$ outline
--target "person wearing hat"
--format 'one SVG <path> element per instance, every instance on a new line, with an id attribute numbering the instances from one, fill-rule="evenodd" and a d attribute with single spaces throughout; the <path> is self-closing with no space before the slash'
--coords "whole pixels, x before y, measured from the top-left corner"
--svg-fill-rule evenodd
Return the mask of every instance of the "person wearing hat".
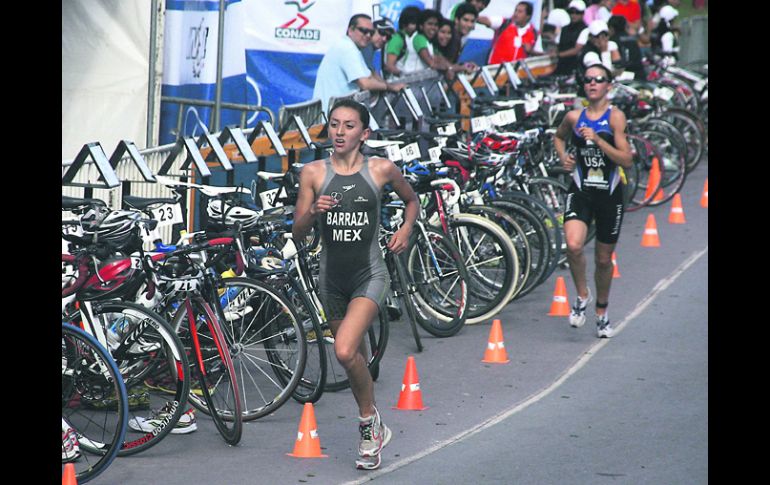
<path id="1" fill-rule="evenodd" d="M 586 275 L 587 264 L 584 248 L 589 226 L 594 222 L 596 226 L 595 261 L 596 309 L 596 330 L 598 338 L 609 338 L 614 334 L 607 311 L 613 271 L 612 254 L 619 237 L 624 211 L 623 194 L 624 186 L 622 168 L 632 168 L 633 162 L 631 149 L 625 134 L 626 118 L 622 110 L 612 107 L 608 98 L 613 72 L 598 61 L 593 52 L 586 56 L 589 64 L 581 81 L 588 104 L 586 108 L 569 111 L 554 136 L 554 147 L 564 168 L 572 173 L 573 180 L 569 189 L 565 208 L 564 227 L 569 267 L 577 293 L 577 297 L 569 315 L 569 325 L 578 329 L 585 324 L 587 307 L 592 298 Z M 566 148 L 569 139 L 575 152 L 568 152 Z"/>
<path id="2" fill-rule="evenodd" d="M 586 25 L 583 21 L 583 14 L 586 8 L 585 3 L 581 0 L 573 0 L 568 5 L 567 12 L 570 17 L 570 23 L 562 28 L 557 50 L 557 66 L 554 72 L 555 75 L 572 75 L 575 71 L 578 65 L 578 57 L 584 45 L 578 43 L 578 39 L 582 31 L 586 29 Z"/>
<path id="3" fill-rule="evenodd" d="M 665 56 L 671 56 L 677 59 L 679 50 L 678 40 L 672 27 L 672 23 L 679 13 L 675 8 L 670 5 L 665 5 L 659 10 L 660 22 L 653 32 L 652 39 L 653 49 L 658 53 Z"/>
<path id="4" fill-rule="evenodd" d="M 547 41 L 558 45 L 560 38 L 562 29 L 571 23 L 570 14 L 565 9 L 555 8 L 549 12 L 542 29 L 541 36 L 544 42 Z"/>
<path id="5" fill-rule="evenodd" d="M 626 19 L 623 16 L 615 15 L 609 18 L 608 24 L 610 37 L 610 41 L 614 42 L 618 45 L 622 66 L 626 72 L 632 72 L 635 79 L 644 79 L 645 75 L 642 52 L 638 44 L 638 39 L 636 35 L 631 35 L 628 31 Z"/>
<path id="6" fill-rule="evenodd" d="M 620 61 L 621 59 L 617 44 L 609 39 L 609 28 L 606 22 L 599 20 L 594 20 L 588 27 L 588 42 L 583 46 L 580 56 L 580 62 L 584 62 L 585 55 L 589 52 L 595 52 L 599 57 L 603 65 L 609 70 L 613 70 L 613 63 Z"/>
<path id="7" fill-rule="evenodd" d="M 384 61 L 384 54 L 381 54 L 381 61 L 380 66 L 375 66 L 374 58 L 377 51 L 381 51 L 386 44 L 395 33 L 396 31 L 395 27 L 390 19 L 386 18 L 382 18 L 373 22 L 374 30 L 369 45 L 361 50 L 366 63 L 373 75 L 383 80 L 382 76 Z"/>

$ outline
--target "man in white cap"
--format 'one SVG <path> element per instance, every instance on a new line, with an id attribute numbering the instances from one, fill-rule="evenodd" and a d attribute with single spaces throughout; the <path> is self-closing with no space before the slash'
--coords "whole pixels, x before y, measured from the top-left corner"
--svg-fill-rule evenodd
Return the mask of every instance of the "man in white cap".
<path id="1" fill-rule="evenodd" d="M 677 39 L 672 23 L 679 13 L 677 9 L 670 5 L 665 5 L 659 10 L 660 20 L 653 34 L 653 47 L 660 53 L 665 56 L 670 56 L 677 57 L 679 50 Z"/>
<path id="2" fill-rule="evenodd" d="M 609 40 L 609 28 L 606 22 L 599 20 L 594 20 L 581 35 L 586 34 L 587 42 L 583 47 L 580 55 L 581 61 L 588 52 L 594 52 L 599 55 L 602 64 L 608 69 L 613 70 L 613 63 L 622 60 L 616 43 Z M 578 43 L 581 43 L 579 38 Z"/>
<path id="3" fill-rule="evenodd" d="M 549 12 L 547 17 L 544 21 L 540 37 L 541 47 L 540 51 L 547 52 L 550 56 L 555 58 L 556 53 L 561 34 L 561 30 L 566 26 L 570 24 L 570 16 L 565 9 L 555 8 Z"/>
<path id="4" fill-rule="evenodd" d="M 582 31 L 586 29 L 586 25 L 583 21 L 583 14 L 586 8 L 585 3 L 581 0 L 573 0 L 568 5 L 567 12 L 570 16 L 570 24 L 562 28 L 561 34 L 558 46 L 557 57 L 558 62 L 554 74 L 559 75 L 573 75 L 578 64 L 578 56 L 584 45 L 577 42 Z"/>

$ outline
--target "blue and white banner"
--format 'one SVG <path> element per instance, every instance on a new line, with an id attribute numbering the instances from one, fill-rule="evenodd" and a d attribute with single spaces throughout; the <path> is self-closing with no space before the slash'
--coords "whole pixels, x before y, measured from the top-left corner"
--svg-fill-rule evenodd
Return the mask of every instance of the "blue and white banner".
<path id="1" fill-rule="evenodd" d="M 318 66 L 328 49 L 345 34 L 350 16 L 359 13 L 373 15 L 373 5 L 379 4 L 379 16 L 385 16 L 396 22 L 403 8 L 412 4 L 422 8 L 434 5 L 431 0 L 242 0 L 228 0 L 226 8 L 224 50 L 223 101 L 260 105 L 268 108 L 277 116 L 281 106 L 311 100 Z M 166 12 L 163 95 L 210 100 L 215 98 L 218 16 L 219 1 L 215 0 L 166 0 Z M 211 109 L 188 107 L 183 114 L 182 135 L 187 136 L 200 135 L 203 125 L 209 126 Z M 160 143 L 174 142 L 178 115 L 178 104 L 162 103 Z M 223 109 L 221 127 L 230 124 L 240 124 L 240 113 Z M 247 115 L 247 127 L 256 126 L 258 112 Z"/>
<path id="2" fill-rule="evenodd" d="M 429 8 L 433 8 L 434 1 L 430 0 L 383 0 L 379 2 L 380 4 L 380 17 L 388 17 L 399 29 L 398 22 L 399 18 L 403 9 L 409 6 L 415 6 L 421 9 Z"/>
<path id="3" fill-rule="evenodd" d="M 215 100 L 219 20 L 219 0 L 166 0 L 164 63 L 162 95 L 211 101 Z M 244 4 L 239 0 L 226 0 L 224 31 L 222 101 L 237 103 L 253 103 L 258 97 L 249 92 L 251 86 L 247 82 L 246 65 L 244 53 Z M 212 108 L 186 106 L 182 115 L 181 135 L 186 136 L 199 136 L 211 120 Z M 176 140 L 179 104 L 163 102 L 161 108 L 160 133 L 160 144 L 170 143 Z M 222 110 L 221 126 L 240 123 L 240 113 L 229 110 Z"/>

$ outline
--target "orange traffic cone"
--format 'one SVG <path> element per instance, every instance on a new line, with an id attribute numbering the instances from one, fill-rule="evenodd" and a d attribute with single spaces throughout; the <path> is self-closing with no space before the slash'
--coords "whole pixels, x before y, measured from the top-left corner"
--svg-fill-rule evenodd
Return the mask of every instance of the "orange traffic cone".
<path id="1" fill-rule="evenodd" d="M 559 276 L 557 279 L 552 304 L 548 316 L 569 316 L 570 312 L 570 308 L 567 299 L 567 294 L 565 282 L 563 277 Z"/>
<path id="2" fill-rule="evenodd" d="M 77 485 L 76 474 L 75 467 L 73 463 L 67 463 L 64 468 L 62 480 L 62 485 Z"/>
<path id="3" fill-rule="evenodd" d="M 312 403 L 306 403 L 304 406 L 293 453 L 287 453 L 288 456 L 300 458 L 308 458 L 329 457 L 321 453 L 320 439 L 317 432 L 317 426 Z"/>
<path id="4" fill-rule="evenodd" d="M 645 200 L 650 200 L 651 196 L 653 201 L 658 201 L 663 199 L 663 193 L 662 189 L 659 189 L 661 178 L 660 168 L 658 159 L 654 157 L 648 178 L 647 187 L 645 194 Z M 658 189 L 653 197 L 652 191 Z"/>
<path id="5" fill-rule="evenodd" d="M 402 410 L 423 410 L 428 409 L 423 404 L 418 375 L 413 355 L 407 358 L 407 364 L 404 376 L 400 395 L 398 403 L 393 409 Z"/>
<path id="6" fill-rule="evenodd" d="M 674 224 L 685 224 L 686 221 L 682 205 L 681 196 L 678 192 L 673 199 L 671 210 L 669 215 L 668 222 Z"/>
<path id="7" fill-rule="evenodd" d="M 705 180 L 702 196 L 700 202 L 701 207 L 708 208 L 708 179 Z"/>
<path id="8" fill-rule="evenodd" d="M 653 214 L 649 214 L 641 243 L 641 246 L 646 247 L 659 247 L 660 243 L 655 219 Z"/>
<path id="9" fill-rule="evenodd" d="M 504 345 L 503 333 L 500 319 L 494 319 L 489 335 L 487 347 L 482 362 L 487 363 L 496 363 L 501 364 L 510 362 L 507 356 L 507 352 Z"/>
<path id="10" fill-rule="evenodd" d="M 617 263 L 616 258 L 616 254 L 613 250 L 612 256 L 613 272 L 612 278 L 618 278 L 621 276 L 619 272 Z"/>

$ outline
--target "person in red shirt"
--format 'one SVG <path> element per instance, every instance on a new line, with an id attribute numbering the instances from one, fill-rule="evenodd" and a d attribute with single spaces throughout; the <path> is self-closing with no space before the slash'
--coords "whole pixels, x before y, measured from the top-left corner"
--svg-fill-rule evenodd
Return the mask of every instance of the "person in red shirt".
<path id="1" fill-rule="evenodd" d="M 534 46 L 537 38 L 537 32 L 532 24 L 529 23 L 532 16 L 533 10 L 532 4 L 528 2 L 520 2 L 516 7 L 513 16 L 502 25 L 496 32 L 489 58 L 488 64 L 499 64 L 505 62 L 513 61 L 525 58 L 534 50 Z"/>
<path id="2" fill-rule="evenodd" d="M 626 18 L 629 26 L 633 27 L 634 31 L 638 31 L 640 24 L 641 26 L 642 11 L 638 0 L 618 0 L 617 2 L 611 11 L 612 15 L 620 15 Z"/>

